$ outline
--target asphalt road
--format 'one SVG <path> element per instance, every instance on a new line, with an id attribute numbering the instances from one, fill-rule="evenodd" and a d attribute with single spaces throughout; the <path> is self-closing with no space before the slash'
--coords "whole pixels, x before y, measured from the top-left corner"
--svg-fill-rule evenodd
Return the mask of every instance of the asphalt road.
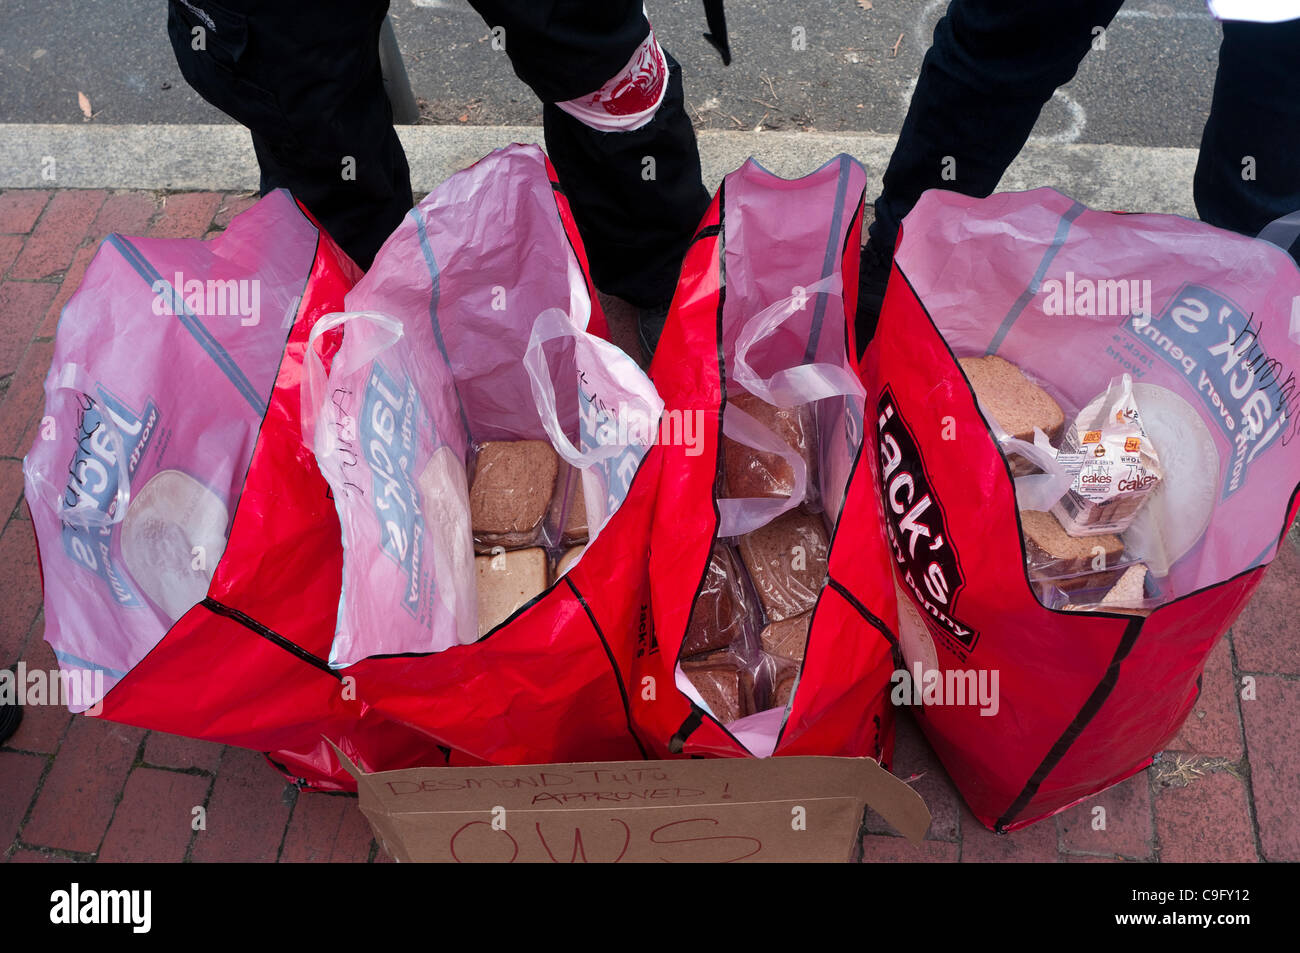
<path id="1" fill-rule="evenodd" d="M 922 56 L 947 0 L 768 0 L 730 3 L 728 11 L 734 62 L 727 68 L 701 36 L 705 28 L 700 0 L 646 0 L 660 40 L 685 65 L 688 107 L 700 128 L 898 132 Z M 84 121 L 77 93 L 86 95 L 96 124 L 228 122 L 188 88 L 179 75 L 165 33 L 165 4 L 159 0 L 7 0 L 0 9 L 0 123 L 70 123 Z M 1089 53 L 1078 74 L 1045 109 L 1035 134 L 1055 141 L 1196 147 L 1209 104 L 1221 30 L 1201 0 L 1130 0 L 1106 34 L 1106 49 Z M 540 109 L 530 91 L 514 76 L 504 53 L 493 51 L 484 22 L 462 0 L 393 0 L 391 15 L 425 122 L 526 125 L 540 121 Z M 800 28 L 807 48 L 794 49 Z"/>

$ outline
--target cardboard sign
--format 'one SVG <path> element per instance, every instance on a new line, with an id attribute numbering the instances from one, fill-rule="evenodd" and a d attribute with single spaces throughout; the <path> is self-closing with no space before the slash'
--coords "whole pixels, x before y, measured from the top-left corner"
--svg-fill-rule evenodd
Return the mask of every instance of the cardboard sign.
<path id="1" fill-rule="evenodd" d="M 414 768 L 367 774 L 343 759 L 358 781 L 359 803 L 383 848 L 399 862 L 782 862 L 847 861 L 855 856 L 864 808 L 868 805 L 916 844 L 923 839 L 931 818 L 919 794 L 869 759 L 819 757 L 608 762 L 481 768 Z"/>

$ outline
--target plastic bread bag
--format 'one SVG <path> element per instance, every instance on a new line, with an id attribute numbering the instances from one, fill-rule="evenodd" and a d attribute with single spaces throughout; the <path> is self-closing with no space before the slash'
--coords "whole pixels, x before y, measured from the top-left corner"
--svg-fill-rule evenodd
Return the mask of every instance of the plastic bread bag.
<path id="1" fill-rule="evenodd" d="M 803 455 L 745 411 L 741 405 L 728 400 L 723 411 L 723 441 L 737 448 L 732 455 L 734 460 L 744 453 L 753 460 L 766 459 L 772 468 L 780 468 L 783 475 L 788 474 L 790 491 L 787 495 L 760 497 L 741 497 L 725 495 L 736 490 L 728 488 L 727 455 L 723 454 L 723 468 L 717 481 L 722 493 L 716 498 L 719 517 L 718 536 L 728 538 L 734 538 L 761 526 L 797 506 L 807 491 L 808 467 Z M 755 471 L 751 469 L 748 475 L 752 477 Z"/>
<path id="2" fill-rule="evenodd" d="M 762 653 L 753 668 L 755 692 L 754 711 L 726 725 L 727 730 L 755 756 L 766 757 L 773 753 L 776 740 L 788 715 L 801 676 L 802 666 L 784 658 L 772 656 Z"/>
<path id="3" fill-rule="evenodd" d="M 1049 511 L 1069 490 L 1072 478 L 1065 468 L 1058 462 L 1056 449 L 1052 446 L 1050 437 L 1041 427 L 1035 426 L 1031 430 L 1032 440 L 1025 440 L 1008 433 L 1002 426 L 994 412 L 977 394 L 976 399 L 991 434 L 1010 467 L 1018 505 L 1022 510 Z"/>
<path id="4" fill-rule="evenodd" d="M 679 665 L 679 673 L 687 681 L 685 685 L 678 684 L 687 695 L 724 726 L 755 712 L 755 668 L 739 655 L 729 650 L 722 650 L 682 660 Z"/>
<path id="5" fill-rule="evenodd" d="M 1021 510 L 1020 520 L 1029 580 L 1034 585 L 1052 585 L 1065 591 L 1106 587 L 1114 583 L 1127 567 L 1140 560 L 1128 550 L 1122 537 L 1114 534 L 1079 537 L 1070 535 L 1054 513 L 1037 510 Z"/>
<path id="6" fill-rule="evenodd" d="M 761 653 L 761 674 L 757 681 L 762 693 L 757 709 L 786 708 L 792 699 L 806 650 L 811 614 L 806 614 L 767 624 L 758 635 Z"/>
<path id="7" fill-rule="evenodd" d="M 581 544 L 553 554 L 554 567 L 552 574 L 552 581 L 556 581 L 566 573 L 580 560 L 586 549 L 586 544 Z"/>
<path id="8" fill-rule="evenodd" d="M 1128 528 L 1161 480 L 1163 473 L 1155 446 L 1145 430 L 1129 373 L 1111 379 L 1106 391 L 1088 404 L 1066 428 L 1056 459 L 1071 476 L 1070 490 L 1053 506 L 1053 512 L 1072 536 L 1086 536 L 1119 533 Z"/>
<path id="9" fill-rule="evenodd" d="M 1168 593 L 1163 592 L 1158 578 L 1149 572 L 1147 565 L 1141 561 L 1127 564 L 1110 585 L 1090 588 L 1081 588 L 1067 591 L 1053 585 L 1047 585 L 1042 588 L 1039 600 L 1049 607 L 1063 611 L 1097 611 L 1146 616 L 1168 599 Z"/>
<path id="10" fill-rule="evenodd" d="M 694 606 L 681 651 L 683 659 L 722 649 L 743 641 L 747 633 L 753 630 L 758 616 L 755 600 L 748 592 L 743 568 L 729 545 L 719 541 L 714 547 Z"/>
<path id="11" fill-rule="evenodd" d="M 723 724 L 753 713 L 762 697 L 762 687 L 759 683 L 762 653 L 758 634 L 760 619 L 757 601 L 743 565 L 729 546 L 720 542 L 715 545 L 681 650 L 675 675 L 677 685 Z M 716 648 L 701 650 L 703 644 L 713 644 Z"/>
<path id="12" fill-rule="evenodd" d="M 799 486 L 792 463 L 781 455 L 755 448 L 724 434 L 723 443 L 725 498 L 791 499 Z M 728 405 L 742 411 L 760 425 L 782 440 L 802 461 L 805 475 L 803 494 L 795 501 L 810 505 L 817 500 L 817 442 L 815 424 L 811 404 L 801 404 L 788 408 L 774 406 L 744 391 L 728 394 Z"/>
<path id="13" fill-rule="evenodd" d="M 503 440 L 485 442 L 475 446 L 469 497 L 475 548 L 479 553 L 489 553 L 498 549 L 518 549 L 545 543 L 545 523 L 556 490 L 560 461 L 552 446 L 545 440 Z"/>
<path id="14" fill-rule="evenodd" d="M 747 534 L 739 540 L 737 547 L 768 623 L 788 619 L 813 610 L 827 577 L 829 543 L 822 515 L 794 510 Z"/>
<path id="15" fill-rule="evenodd" d="M 561 553 L 588 541 L 588 523 L 581 471 L 562 462 L 545 523 L 545 537 L 551 548 Z"/>
<path id="16" fill-rule="evenodd" d="M 847 366 L 817 359 L 815 346 L 822 336 L 803 326 L 825 302 L 839 297 L 842 279 L 835 273 L 773 303 L 744 322 L 731 342 L 730 381 L 723 422 L 725 478 L 725 498 L 719 498 L 720 535 L 732 537 L 747 533 L 800 505 L 807 510 L 822 509 L 822 456 L 847 440 L 855 453 L 861 438 L 860 417 L 864 388 Z M 836 422 L 838 433 L 828 443 L 819 436 L 819 415 Z M 818 414 L 823 404 L 842 406 L 852 402 L 854 414 Z M 836 466 L 839 484 L 846 484 L 850 467 Z M 836 516 L 843 494 L 843 485 L 829 488 L 835 494 Z"/>
<path id="17" fill-rule="evenodd" d="M 765 655 L 763 660 L 764 680 L 766 691 L 760 711 L 772 709 L 785 710 L 793 699 L 800 672 L 800 665 L 783 658 Z"/>

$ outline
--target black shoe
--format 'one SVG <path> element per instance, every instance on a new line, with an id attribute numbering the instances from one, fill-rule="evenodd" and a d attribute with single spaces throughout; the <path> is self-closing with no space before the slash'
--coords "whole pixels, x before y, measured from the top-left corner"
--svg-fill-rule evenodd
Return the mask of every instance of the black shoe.
<path id="1" fill-rule="evenodd" d="M 22 720 L 22 708 L 20 704 L 0 701 L 0 744 L 4 744 L 17 730 Z"/>
<path id="2" fill-rule="evenodd" d="M 644 352 L 647 365 L 651 361 L 665 325 L 671 301 L 650 307 L 637 307 L 637 323 L 638 337 Z"/>
<path id="3" fill-rule="evenodd" d="M 855 334 L 859 361 L 875 331 L 879 318 L 892 264 L 892 252 L 882 250 L 876 243 L 869 240 L 861 252 L 857 307 L 855 318 Z"/>

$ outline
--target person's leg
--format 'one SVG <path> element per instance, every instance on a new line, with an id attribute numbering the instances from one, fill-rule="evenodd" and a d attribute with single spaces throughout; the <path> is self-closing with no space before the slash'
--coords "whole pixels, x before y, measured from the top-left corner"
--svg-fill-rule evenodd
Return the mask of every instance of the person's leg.
<path id="1" fill-rule="evenodd" d="M 279 0 L 271 4 L 248 0 L 221 0 L 219 7 L 201 0 L 171 0 L 167 26 L 178 64 L 188 83 L 210 103 L 250 129 L 261 172 L 261 191 L 287 187 L 363 269 L 412 205 L 408 164 L 393 126 L 379 64 L 378 37 L 388 0 Z"/>
<path id="2" fill-rule="evenodd" d="M 517 75 L 542 99 L 547 150 L 567 196 L 586 247 L 596 286 L 647 311 L 664 308 L 674 292 L 684 252 L 710 200 L 702 181 L 695 136 L 684 107 L 680 67 L 657 46 L 638 0 L 469 0 L 489 25 L 504 27 L 505 50 Z M 646 327 L 649 346 L 657 342 L 658 327 Z"/>
<path id="3" fill-rule="evenodd" d="M 1272 220 L 1300 209 L 1300 19 L 1276 24 L 1225 22 L 1211 109 L 1204 131 L 1194 181 L 1194 195 L 1199 216 L 1207 223 L 1253 236 Z M 1293 246 L 1292 253 L 1300 257 L 1300 247 Z"/>
<path id="4" fill-rule="evenodd" d="M 859 340 L 863 347 L 874 329 L 900 223 L 926 189 L 941 188 L 981 197 L 989 195 L 1027 140 L 1043 108 L 1056 89 L 1070 80 L 1092 45 L 1097 27 L 1107 28 L 1123 0 L 1056 0 L 1046 3 L 1023 0 L 953 0 L 935 28 L 933 44 L 926 53 L 911 102 L 884 177 L 882 195 L 875 201 L 875 220 L 870 224 L 868 250 L 864 255 L 859 298 Z"/>
<path id="5" fill-rule="evenodd" d="M 1093 43 L 1095 27 L 1107 28 L 1123 0 L 1057 0 L 1049 4 L 995 0 L 954 0 L 935 28 L 934 42 L 925 55 L 912 100 L 884 178 L 882 194 L 876 203 L 877 218 L 871 227 L 872 240 L 892 245 L 900 222 L 926 189 L 943 188 L 981 197 L 989 195 L 1028 138 L 1043 108 L 1057 88 L 1071 80 Z"/>

